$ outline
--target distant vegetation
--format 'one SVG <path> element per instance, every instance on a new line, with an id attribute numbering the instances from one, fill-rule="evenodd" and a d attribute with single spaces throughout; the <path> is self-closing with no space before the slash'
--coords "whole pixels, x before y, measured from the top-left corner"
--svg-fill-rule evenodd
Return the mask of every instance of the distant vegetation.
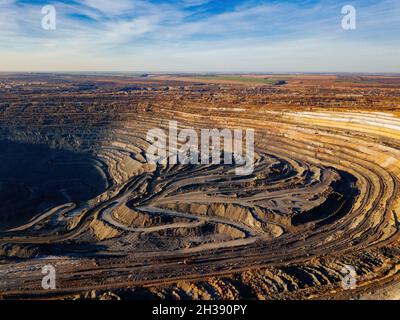
<path id="1" fill-rule="evenodd" d="M 234 81 L 241 82 L 254 83 L 258 83 L 274 85 L 283 85 L 287 84 L 285 80 L 281 80 L 270 78 L 263 78 L 251 77 L 241 76 L 219 75 L 211 75 L 209 76 L 198 76 L 198 78 L 208 80 L 213 80 Z"/>

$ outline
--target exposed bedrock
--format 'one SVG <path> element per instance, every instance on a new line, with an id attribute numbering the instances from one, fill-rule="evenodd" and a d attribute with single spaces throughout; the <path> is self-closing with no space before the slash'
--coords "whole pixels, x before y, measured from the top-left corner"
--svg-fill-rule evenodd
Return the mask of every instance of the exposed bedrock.
<path id="1" fill-rule="evenodd" d="M 54 149 L 42 144 L 28 144 L 6 141 L 0 141 L 1 152 L 0 157 L 0 230 L 5 230 L 25 223 L 39 213 L 69 202 L 81 203 L 89 200 L 108 189 L 107 175 L 103 171 L 102 164 L 93 157 L 87 154 L 58 149 Z"/>
<path id="2" fill-rule="evenodd" d="M 272 111 L 245 105 L 238 111 L 222 112 L 218 107 L 191 105 L 181 109 L 167 102 L 152 105 L 138 104 L 134 111 L 116 112 L 119 117 L 94 119 L 78 108 L 79 121 L 65 123 L 65 115 L 52 115 L 51 121 L 33 125 L 23 121 L 6 123 L 6 115 L 2 117 L 0 168 L 0 254 L 2 258 L 0 272 L 11 270 L 0 284 L 0 290 L 6 297 L 24 292 L 28 295 L 42 294 L 39 281 L 44 257 L 57 268 L 60 281 L 59 295 L 67 295 L 92 289 L 121 291 L 121 295 L 134 296 L 194 298 L 238 298 L 243 297 L 274 298 L 316 297 L 340 292 L 341 269 L 347 264 L 354 265 L 359 275 L 359 289 L 396 280 L 400 255 L 398 248 L 400 156 L 400 118 L 390 113 L 332 111 L 308 112 Z M 154 128 L 168 129 L 168 120 L 176 120 L 181 128 L 255 128 L 255 172 L 245 176 L 234 175 L 237 163 L 230 165 L 154 165 L 147 162 L 145 154 L 149 145 L 146 139 L 147 131 Z M 18 258 L 23 258 L 13 270 L 9 266 Z M 128 293 L 128 287 L 134 287 L 136 291 Z"/>

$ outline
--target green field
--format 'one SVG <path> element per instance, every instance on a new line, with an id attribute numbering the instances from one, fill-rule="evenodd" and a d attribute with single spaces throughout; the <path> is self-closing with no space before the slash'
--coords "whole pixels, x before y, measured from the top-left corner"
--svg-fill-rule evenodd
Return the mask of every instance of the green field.
<path id="1" fill-rule="evenodd" d="M 234 81 L 240 82 L 255 83 L 259 83 L 264 84 L 275 85 L 280 81 L 284 81 L 284 80 L 268 78 L 260 78 L 250 77 L 240 76 L 220 75 L 213 75 L 209 76 L 199 76 L 195 78 L 197 78 L 207 80 L 213 80 Z"/>

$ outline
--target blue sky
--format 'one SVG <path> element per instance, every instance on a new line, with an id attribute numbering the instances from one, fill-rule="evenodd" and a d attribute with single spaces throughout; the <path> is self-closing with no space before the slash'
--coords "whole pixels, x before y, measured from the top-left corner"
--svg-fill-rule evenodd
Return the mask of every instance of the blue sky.
<path id="1" fill-rule="evenodd" d="M 18 0 L 0 0 L 0 71 L 123 71 L 254 72 L 400 72 L 400 0 L 357 0 L 353 1 L 315 0 L 282 1 L 268 0 L 150 0 L 86 0 L 64 1 Z M 357 9 L 357 30 L 346 31 L 341 28 L 342 7 L 349 4 Z M 56 30 L 45 30 L 41 28 L 42 6 L 52 4 L 57 11 Z"/>

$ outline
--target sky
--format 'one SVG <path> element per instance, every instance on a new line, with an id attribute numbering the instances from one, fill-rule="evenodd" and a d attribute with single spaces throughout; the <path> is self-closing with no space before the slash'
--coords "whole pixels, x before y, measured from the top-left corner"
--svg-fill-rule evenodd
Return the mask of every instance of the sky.
<path id="1" fill-rule="evenodd" d="M 110 71 L 133 72 L 333 72 L 400 73 L 400 0 L 324 0 L 297 0 L 293 1 L 259 0 L 83 0 L 66 1 L 15 0 L 0 0 L 0 71 Z M 346 5 L 352 5 L 356 10 L 356 30 L 346 30 L 342 29 L 342 8 Z M 42 8 L 46 5 L 53 5 L 56 11 L 56 30 L 47 30 L 42 27 Z"/>

